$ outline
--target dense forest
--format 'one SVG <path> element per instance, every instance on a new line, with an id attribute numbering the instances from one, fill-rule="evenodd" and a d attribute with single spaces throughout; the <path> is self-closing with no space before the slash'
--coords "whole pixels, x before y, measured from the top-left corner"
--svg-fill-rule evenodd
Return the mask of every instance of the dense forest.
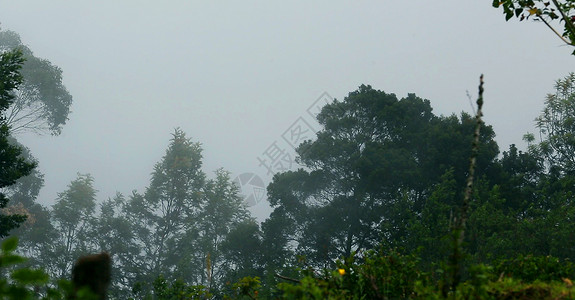
<path id="1" fill-rule="evenodd" d="M 109 299 L 319 299 L 474 298 L 528 299 L 532 298 L 571 299 L 575 292 L 571 279 L 575 278 L 575 232 L 575 72 L 558 79 L 545 100 L 544 109 L 535 121 L 535 132 L 517 137 L 526 147 L 511 145 L 503 149 L 496 143 L 494 129 L 482 121 L 480 109 L 475 117 L 469 114 L 436 115 L 430 101 L 409 93 L 405 98 L 365 85 L 324 106 L 316 119 L 321 126 L 315 137 L 300 144 L 296 150 L 299 169 L 276 174 L 266 190 L 273 212 L 260 224 L 250 214 L 227 170 L 203 170 L 201 143 L 178 128 L 173 131 L 164 155 L 155 162 L 149 184 L 143 192 L 121 193 L 99 200 L 91 174 L 79 174 L 49 207 L 36 202 L 44 181 L 32 153 L 17 141 L 17 133 L 25 131 L 59 135 L 68 119 L 72 98 L 62 83 L 62 71 L 47 60 L 37 58 L 14 31 L 0 31 L 0 208 L 1 266 L 0 293 L 9 299 L 101 299 L 88 289 L 81 289 L 70 282 L 73 265 L 79 257 L 104 251 L 111 257 L 111 278 L 103 279 Z M 493 4 L 503 7 L 507 18 L 528 16 L 561 18 L 545 7 L 534 11 L 535 2 L 505 1 Z M 469 208 L 461 209 L 466 186 L 470 193 Z M 572 33 L 568 27 L 562 38 L 572 40 Z M 461 217 L 467 222 L 457 231 Z"/>

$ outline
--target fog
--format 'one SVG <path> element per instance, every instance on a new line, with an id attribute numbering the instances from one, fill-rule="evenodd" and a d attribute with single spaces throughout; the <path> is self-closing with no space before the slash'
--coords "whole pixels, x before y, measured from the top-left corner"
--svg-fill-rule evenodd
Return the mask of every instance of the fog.
<path id="1" fill-rule="evenodd" d="M 221 167 L 237 176 L 243 173 L 255 173 L 267 184 L 273 176 L 257 160 L 275 142 L 293 155 L 293 150 L 282 136 L 294 123 L 303 120 L 317 130 L 309 111 L 320 98 L 320 103 L 330 97 L 341 99 L 363 83 L 404 98 L 409 92 L 430 100 L 435 113 L 448 115 L 472 110 L 468 94 L 475 99 L 480 74 L 485 74 L 485 122 L 494 126 L 501 151 L 513 143 L 523 147 L 522 134 L 535 130 L 533 120 L 542 109 L 545 95 L 553 90 L 553 82 L 573 70 L 572 48 L 566 46 L 541 23 L 505 21 L 501 11 L 491 7 L 491 1 L 468 1 L 454 0 L 435 2 L 421 1 L 327 1 L 303 2 L 235 1 L 226 3 L 183 1 L 6 1 L 0 2 L 1 29 L 16 31 L 37 56 L 47 59 L 63 70 L 65 84 L 74 98 L 69 119 L 60 136 L 26 134 L 19 138 L 39 160 L 39 168 L 45 175 L 45 186 L 37 201 L 49 205 L 78 173 L 92 173 L 101 200 L 118 192 L 129 194 L 133 189 L 142 191 L 148 185 L 153 166 L 164 154 L 174 128 L 178 127 L 203 145 L 204 170 L 209 173 Z M 266 201 L 250 207 L 261 221 L 269 211 Z"/>

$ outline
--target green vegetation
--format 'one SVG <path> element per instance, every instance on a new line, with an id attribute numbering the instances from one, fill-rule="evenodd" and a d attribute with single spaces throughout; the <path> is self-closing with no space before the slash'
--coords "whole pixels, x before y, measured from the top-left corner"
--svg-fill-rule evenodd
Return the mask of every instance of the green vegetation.
<path id="1" fill-rule="evenodd" d="M 522 21 L 532 19 L 536 21 L 540 21 L 544 24 L 560 39 L 566 44 L 570 46 L 575 46 L 575 28 L 574 19 L 575 1 L 571 0 L 502 0 L 493 0 L 492 6 L 502 8 L 507 21 L 515 17 Z M 555 22 L 562 23 L 562 30 L 557 30 L 555 26 Z M 575 50 L 572 54 L 575 55 Z"/>
<path id="2" fill-rule="evenodd" d="M 404 99 L 364 84 L 344 98 L 324 106 L 317 118 L 322 127 L 314 139 L 302 142 L 296 150 L 301 169 L 276 174 L 267 189 L 273 212 L 260 226 L 248 213 L 228 172 L 218 168 L 211 177 L 202 170 L 202 147 L 176 128 L 163 156 L 155 166 L 147 189 L 98 201 L 93 178 L 88 174 L 79 174 L 48 209 L 34 202 L 43 181 L 29 152 L 10 139 L 10 122 L 5 111 L 17 104 L 14 91 L 26 80 L 26 73 L 19 74 L 25 59 L 21 50 L 11 50 L 0 54 L 0 163 L 0 188 L 7 192 L 0 194 L 0 238 L 13 234 L 22 237 L 18 255 L 16 237 L 5 238 L 0 252 L 0 297 L 10 299 L 66 299 L 75 294 L 80 299 L 94 299 L 89 290 L 76 290 L 68 280 L 75 258 L 89 253 L 105 251 L 112 257 L 112 281 L 107 294 L 110 299 L 548 299 L 574 299 L 575 255 L 573 228 L 575 224 L 575 116 L 575 73 L 557 81 L 537 122 L 539 142 L 532 133 L 524 136 L 529 148 L 522 152 L 514 144 L 500 154 L 493 128 L 482 121 L 480 108 L 476 117 L 465 114 L 445 116 L 434 114 L 430 101 L 409 93 Z M 517 16 L 526 13 L 553 18 L 554 9 L 534 11 L 534 1 L 505 1 L 494 3 Z M 55 70 L 56 76 L 45 83 L 60 93 L 61 104 L 69 106 L 71 100 L 61 83 L 59 69 L 44 61 L 43 67 Z M 42 113 L 52 133 L 57 134 L 67 118 L 67 108 L 61 108 L 56 119 Z M 0 39 L 19 42 L 14 36 L 4 32 Z M 556 7 L 567 11 L 571 8 L 553 2 Z M 481 84 L 478 105 L 483 100 Z M 567 28 L 565 38 L 573 39 Z"/>

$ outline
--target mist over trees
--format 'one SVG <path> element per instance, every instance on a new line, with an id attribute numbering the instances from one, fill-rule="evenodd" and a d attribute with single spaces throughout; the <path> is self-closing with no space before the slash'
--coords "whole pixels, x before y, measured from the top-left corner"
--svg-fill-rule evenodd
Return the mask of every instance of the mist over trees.
<path id="1" fill-rule="evenodd" d="M 19 35 L 12 31 L 0 29 L 0 52 L 17 49 L 22 52 L 24 61 L 20 71 L 23 81 L 14 92 L 14 100 L 4 114 L 12 135 L 27 131 L 42 134 L 49 133 L 55 135 L 60 134 L 63 127 L 66 123 L 72 102 L 72 97 L 62 82 L 62 70 L 47 60 L 36 57 L 28 47 L 22 43 Z"/>
<path id="2" fill-rule="evenodd" d="M 470 114 L 435 115 L 430 101 L 409 93 L 405 98 L 365 85 L 324 106 L 316 119 L 322 127 L 312 139 L 303 142 L 296 148 L 298 169 L 277 173 L 267 188 L 272 214 L 260 225 L 250 214 L 227 170 L 203 171 L 203 145 L 176 127 L 163 155 L 154 165 L 147 188 L 99 199 L 92 175 L 79 173 L 47 208 L 36 201 L 43 184 L 43 175 L 34 169 L 36 162 L 29 150 L 19 144 L 14 135 L 24 130 L 59 135 L 68 118 L 72 98 L 62 84 L 62 71 L 47 60 L 36 58 L 14 32 L 0 31 L 0 184 L 0 237 L 19 236 L 18 252 L 29 258 L 26 267 L 40 268 L 54 280 L 69 280 L 73 262 L 80 256 L 105 250 L 112 258 L 112 278 L 108 291 L 109 299 L 185 299 L 274 298 L 340 299 L 439 298 L 447 282 L 444 275 L 449 269 L 443 264 L 451 251 L 448 239 L 469 173 L 472 139 L 477 122 Z M 523 139 L 529 144 L 525 152 L 513 144 L 501 152 L 494 129 L 487 124 L 482 128 L 470 209 L 465 236 L 464 282 L 462 289 L 443 293 L 455 299 L 520 297 L 524 294 L 498 294 L 498 290 L 486 288 L 488 281 L 516 286 L 538 280 L 547 280 L 571 289 L 575 268 L 574 234 L 575 218 L 575 160 L 575 73 L 556 81 L 555 90 L 545 99 L 545 107 L 536 121 L 537 134 L 527 133 Z M 23 288 L 27 296 L 61 299 L 52 289 L 66 289 L 57 281 L 48 282 L 47 276 Z M 11 257 L 16 245 L 1 246 L 0 258 Z M 522 3 L 521 13 L 538 14 Z M 505 13 L 516 1 L 502 1 Z M 6 285 L 19 282 L 0 281 L 0 295 Z M 541 287 L 529 286 L 525 290 L 529 292 Z M 544 294 L 526 294 L 536 298 Z"/>
<path id="3" fill-rule="evenodd" d="M 22 251 L 33 257 L 32 264 L 43 268 L 56 278 L 67 278 L 74 258 L 87 253 L 106 251 L 113 257 L 113 281 L 108 293 L 111 298 L 143 298 L 180 292 L 203 297 L 220 297 L 238 290 L 233 284 L 245 278 L 261 278 L 261 281 L 244 283 L 259 287 L 262 297 L 277 297 L 281 291 L 275 286 L 286 278 L 299 278 L 302 271 L 337 268 L 340 258 L 356 256 L 360 261 L 375 249 L 382 249 L 379 255 L 393 255 L 395 248 L 407 253 L 418 253 L 420 270 L 430 270 L 449 253 L 446 241 L 454 211 L 462 196 L 475 120 L 468 114 L 438 116 L 433 113 L 430 101 L 411 94 L 403 98 L 363 85 L 343 99 L 326 105 L 317 118 L 322 127 L 314 139 L 303 142 L 296 150 L 301 169 L 276 174 L 268 189 L 269 201 L 274 209 L 269 218 L 260 225 L 250 216 L 227 172 L 221 169 L 208 176 L 202 169 L 202 147 L 176 128 L 164 155 L 155 165 L 149 185 L 144 192 L 120 193 L 103 201 L 96 199 L 92 176 L 82 173 L 60 194 L 52 207 L 38 210 L 39 216 L 48 215 L 48 222 L 21 228 Z M 557 81 L 556 93 L 548 95 L 545 109 L 537 120 L 542 139 L 538 141 L 527 135 L 530 145 L 526 153 L 513 145 L 500 154 L 492 126 L 486 126 L 480 136 L 481 144 L 477 164 L 477 177 L 466 237 L 468 263 L 489 263 L 501 258 L 523 255 L 550 255 L 562 259 L 575 259 L 569 245 L 575 210 L 571 198 L 573 180 L 568 159 L 558 147 L 570 147 L 571 123 L 568 112 L 573 86 L 571 74 Z M 20 202 L 33 203 L 32 198 Z"/>

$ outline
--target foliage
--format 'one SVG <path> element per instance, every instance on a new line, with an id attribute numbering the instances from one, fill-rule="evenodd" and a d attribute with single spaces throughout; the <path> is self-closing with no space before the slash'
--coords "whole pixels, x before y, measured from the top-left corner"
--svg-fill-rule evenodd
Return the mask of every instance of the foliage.
<path id="1" fill-rule="evenodd" d="M 545 158 L 549 168 L 557 168 L 557 171 L 570 174 L 575 174 L 575 159 L 572 154 L 575 150 L 575 73 L 571 73 L 564 78 L 557 80 L 555 84 L 555 93 L 546 95 L 545 106 L 541 114 L 536 120 L 537 127 L 539 128 L 542 139 L 539 144 L 532 145 L 531 150 L 539 152 L 541 156 Z"/>
<path id="2" fill-rule="evenodd" d="M 308 275 L 301 279 L 299 284 L 287 283 L 280 283 L 279 287 L 283 294 L 282 298 L 291 299 L 389 299 L 409 298 L 413 294 L 417 282 L 427 282 L 427 275 L 418 270 L 418 260 L 415 255 L 403 255 L 396 251 L 386 252 L 381 249 L 377 251 L 367 251 L 362 263 L 357 263 L 354 256 L 338 262 L 338 269 L 334 271 L 324 270 L 323 276 L 319 277 Z"/>
<path id="3" fill-rule="evenodd" d="M 0 30 L 0 52 L 4 52 L 18 49 L 22 54 L 24 61 L 21 71 L 22 83 L 17 89 L 13 103 L 5 114 L 6 120 L 11 128 L 10 134 L 26 131 L 41 133 L 48 132 L 55 135 L 59 135 L 68 118 L 72 97 L 62 82 L 62 70 L 45 59 L 35 57 L 32 51 L 22 43 L 19 35 L 12 31 Z"/>
<path id="4" fill-rule="evenodd" d="M 575 288 L 569 277 L 558 277 L 560 273 L 553 273 L 553 277 L 546 277 L 544 272 L 558 267 L 556 262 L 551 259 L 537 260 L 536 264 L 541 268 L 538 273 L 529 267 L 527 273 L 518 272 L 516 277 L 508 276 L 508 273 L 498 274 L 502 268 L 494 268 L 490 265 L 478 264 L 471 266 L 469 277 L 446 295 L 442 293 L 443 280 L 435 281 L 427 273 L 422 273 L 418 267 L 418 259 L 416 255 L 402 255 L 397 252 L 386 253 L 379 251 L 368 254 L 369 259 L 359 263 L 350 258 L 340 263 L 337 270 L 325 270 L 322 277 L 308 275 L 301 279 L 299 283 L 283 283 L 279 285 L 284 299 L 573 299 Z M 505 264 L 505 269 L 511 269 L 518 264 Z M 520 277 L 527 274 L 535 276 L 530 279 Z M 525 258 L 519 257 L 514 261 L 521 261 Z"/>
<path id="5" fill-rule="evenodd" d="M 116 248 L 118 255 L 125 258 L 123 267 L 126 276 L 129 280 L 128 286 L 132 286 L 137 282 L 141 282 L 145 288 L 149 288 L 154 280 L 160 275 L 174 273 L 179 262 L 190 257 L 184 247 L 186 243 L 194 241 L 193 236 L 198 233 L 197 224 L 202 198 L 205 175 L 201 169 L 201 148 L 199 144 L 191 142 L 182 131 L 177 129 L 174 134 L 166 153 L 160 162 L 155 165 L 150 185 L 144 194 L 134 192 L 126 201 L 122 201 L 118 217 L 110 219 L 126 226 L 121 236 L 126 237 L 124 249 Z M 170 275 L 169 280 L 174 279 Z"/>
<path id="6" fill-rule="evenodd" d="M 493 0 L 492 6 L 497 7 L 502 7 L 506 21 L 514 17 L 519 18 L 520 22 L 532 18 L 537 21 L 541 21 L 561 39 L 565 43 L 571 46 L 575 46 L 575 31 L 574 18 L 575 2 L 572 0 L 521 0 Z M 563 31 L 561 32 L 555 29 L 552 24 L 556 21 L 563 24 Z M 575 50 L 572 54 L 575 55 Z"/>
<path id="7" fill-rule="evenodd" d="M 11 51 L 0 54 L 0 145 L 0 190 L 13 185 L 20 178 L 30 174 L 35 167 L 35 163 L 31 163 L 21 156 L 23 149 L 10 143 L 9 136 L 10 127 L 7 123 L 5 113 L 14 101 L 14 90 L 20 85 L 23 79 L 19 72 L 24 59 L 21 51 Z M 26 220 L 26 216 L 22 214 L 8 214 L 3 211 L 0 215 L 0 238 L 7 236 L 11 230 L 17 227 Z M 4 191 L 0 192 L 0 208 L 6 208 L 9 200 Z"/>
<path id="8" fill-rule="evenodd" d="M 251 277 L 247 276 L 242 278 L 237 282 L 233 284 L 231 291 L 231 295 L 224 295 L 224 299 L 259 299 L 259 290 L 261 287 L 261 282 L 259 277 Z"/>
<path id="9" fill-rule="evenodd" d="M 8 143 L 14 147 L 22 149 L 20 156 L 22 160 L 36 164 L 36 160 L 27 148 L 20 144 L 16 139 L 15 134 L 25 131 L 44 133 L 59 134 L 67 120 L 72 99 L 62 82 L 62 70 L 47 60 L 36 57 L 30 49 L 23 44 L 18 34 L 12 31 L 0 30 L 0 52 L 6 58 L 15 53 L 19 53 L 21 67 L 16 77 L 18 84 L 14 86 L 4 85 L 5 88 L 13 89 L 10 93 L 11 100 L 8 106 L 2 112 L 3 123 L 7 124 Z M 32 169 L 29 174 L 18 179 L 15 184 L 3 188 L 3 193 L 12 201 L 3 210 L 10 213 L 26 217 L 26 222 L 21 224 L 20 228 L 15 229 L 11 233 L 19 236 L 23 251 L 31 257 L 30 264 L 39 265 L 46 250 L 47 244 L 55 238 L 48 208 L 35 202 L 44 183 L 43 174 L 37 169 Z M 8 219 L 3 225 L 12 226 Z M 9 91 L 2 88 L 2 93 Z"/>
<path id="10" fill-rule="evenodd" d="M 65 281 L 58 282 L 58 288 L 50 287 L 50 279 L 47 273 L 40 269 L 21 268 L 14 268 L 15 266 L 25 262 L 26 258 L 14 253 L 17 247 L 18 241 L 17 237 L 11 237 L 4 240 L 1 245 L 0 260 L 0 267 L 2 271 L 9 270 L 10 276 L 0 278 L 0 298 L 5 299 L 62 299 L 72 291 L 71 283 Z M 80 299 L 90 299 L 87 297 L 80 297 Z"/>
<path id="11" fill-rule="evenodd" d="M 494 262 L 495 268 L 494 273 L 513 278 L 517 280 L 522 280 L 526 282 L 532 282 L 536 280 L 543 281 L 560 281 L 564 278 L 575 278 L 575 266 L 570 260 L 561 260 L 555 257 L 547 256 L 520 255 L 510 259 L 502 259 Z"/>
<path id="12" fill-rule="evenodd" d="M 91 175 L 87 174 L 78 174 L 76 179 L 69 184 L 67 190 L 59 194 L 56 202 L 53 206 L 51 215 L 54 228 L 58 234 L 55 240 L 50 241 L 50 247 L 47 249 L 48 253 L 43 253 L 43 256 L 51 258 L 49 263 L 45 263 L 53 268 L 53 275 L 59 278 L 63 278 L 70 273 L 73 261 L 79 256 L 89 254 L 88 243 L 91 238 L 89 230 L 95 217 L 94 215 L 96 206 L 95 197 L 97 192 L 93 187 L 93 179 Z"/>
<path id="13" fill-rule="evenodd" d="M 411 94 L 402 99 L 363 85 L 342 101 L 335 101 L 324 108 L 318 118 L 323 127 L 315 140 L 306 141 L 298 147 L 298 160 L 305 168 L 276 175 L 268 190 L 273 211 L 261 227 L 249 215 L 228 172 L 218 169 L 211 178 L 202 172 L 202 145 L 187 138 L 183 131 L 176 129 L 162 159 L 155 166 L 148 189 L 125 196 L 121 193 L 97 204 L 92 176 L 80 174 L 58 198 L 52 209 L 14 205 L 9 212 L 22 212 L 43 227 L 29 234 L 44 235 L 45 243 L 33 244 L 23 252 L 32 257 L 28 264 L 40 265 L 56 278 L 65 277 L 75 256 L 89 252 L 107 251 L 114 259 L 109 299 L 151 299 L 218 298 L 271 299 L 278 298 L 393 299 L 397 298 L 434 299 L 449 297 L 456 299 L 512 297 L 569 297 L 575 246 L 567 242 L 575 239 L 575 177 L 569 170 L 568 157 L 562 158 L 549 146 L 552 135 L 567 149 L 572 148 L 569 106 L 546 107 L 543 113 L 556 118 L 557 130 L 537 144 L 533 137 L 526 152 L 513 145 L 499 157 L 492 128 L 486 125 L 479 136 L 478 160 L 463 245 L 466 253 L 459 286 L 449 291 L 448 268 L 440 264 L 448 256 L 449 244 L 446 239 L 465 185 L 475 122 L 470 115 L 435 116 L 428 101 Z M 18 196 L 18 203 L 28 203 L 35 186 L 32 181 Z M 572 92 L 568 90 L 555 96 L 571 102 Z"/>
<path id="14" fill-rule="evenodd" d="M 163 276 L 159 276 L 153 283 L 153 296 L 154 297 L 150 296 L 143 299 L 171 300 L 198 299 L 210 299 L 211 295 L 208 290 L 205 286 L 191 286 L 187 285 L 184 281 L 180 280 L 176 280 L 169 283 Z M 135 294 L 138 295 L 137 291 Z"/>
<path id="15" fill-rule="evenodd" d="M 137 298 L 154 297 L 154 284 L 161 275 L 166 282 L 180 281 L 186 287 L 204 286 L 211 294 L 217 293 L 220 298 L 225 281 L 234 281 L 244 276 L 259 275 L 259 260 L 260 234 L 259 227 L 250 216 L 238 193 L 238 187 L 233 184 L 228 172 L 221 169 L 217 170 L 214 178 L 208 180 L 201 168 L 202 162 L 201 145 L 188 139 L 183 131 L 176 129 L 164 156 L 155 166 L 149 187 L 142 193 L 135 191 L 127 197 L 119 193 L 114 197 L 100 203 L 96 211 L 95 191 L 92 187 L 92 178 L 88 175 L 82 175 L 70 185 L 68 191 L 62 193 L 51 211 L 54 230 L 60 239 L 70 237 L 72 242 L 62 241 L 59 246 L 51 244 L 44 257 L 58 257 L 41 264 L 57 276 L 61 276 L 69 271 L 70 256 L 94 252 L 106 251 L 113 257 L 112 278 L 109 298 L 125 299 L 137 292 Z M 161 289 L 172 291 L 180 286 L 169 286 Z"/>
<path id="16" fill-rule="evenodd" d="M 424 209 L 432 209 L 427 204 L 429 196 L 447 171 L 451 170 L 456 187 L 464 185 L 475 123 L 470 115 L 435 116 L 428 101 L 411 94 L 400 100 L 394 95 L 362 85 L 343 100 L 326 105 L 318 116 L 318 121 L 325 127 L 317 133 L 317 140 L 303 142 L 297 149 L 298 159 L 305 169 L 276 174 L 268 189 L 270 203 L 274 210 L 269 219 L 264 222 L 264 244 L 268 251 L 273 251 L 266 262 L 281 267 L 289 255 L 305 255 L 313 267 L 321 268 L 333 266 L 336 258 L 375 247 L 382 239 L 391 247 L 406 247 L 406 241 L 413 241 L 416 249 L 418 239 L 412 239 L 411 235 L 423 238 L 419 233 L 410 230 L 408 220 L 415 222 L 421 217 Z M 483 146 L 478 153 L 478 174 L 484 175 L 493 163 L 498 151 L 492 128 L 487 125 L 479 137 Z M 454 200 L 438 198 L 437 202 Z"/>
<path id="17" fill-rule="evenodd" d="M 243 278 L 251 278 L 253 276 L 259 280 L 258 275 L 263 274 L 262 256 L 264 251 L 261 238 L 261 232 L 257 223 L 253 220 L 248 220 L 236 225 L 226 236 L 220 247 L 223 257 L 228 263 L 225 274 L 222 279 L 222 282 L 235 282 Z M 223 287 L 226 288 L 227 284 Z"/>

